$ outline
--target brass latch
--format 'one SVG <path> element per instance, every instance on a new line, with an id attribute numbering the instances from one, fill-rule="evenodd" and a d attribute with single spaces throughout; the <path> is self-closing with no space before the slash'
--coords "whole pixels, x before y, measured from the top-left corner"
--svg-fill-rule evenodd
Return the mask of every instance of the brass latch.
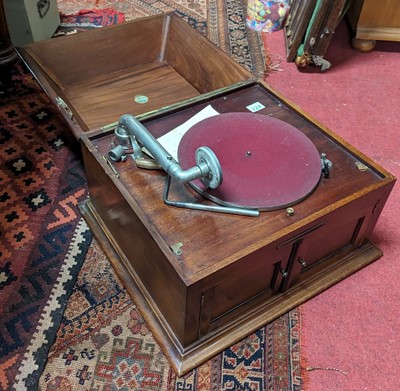
<path id="1" fill-rule="evenodd" d="M 183 243 L 179 242 L 177 243 L 176 243 L 170 246 L 171 250 L 178 256 L 182 255 L 183 253 L 182 249 L 181 248 L 183 247 Z"/>

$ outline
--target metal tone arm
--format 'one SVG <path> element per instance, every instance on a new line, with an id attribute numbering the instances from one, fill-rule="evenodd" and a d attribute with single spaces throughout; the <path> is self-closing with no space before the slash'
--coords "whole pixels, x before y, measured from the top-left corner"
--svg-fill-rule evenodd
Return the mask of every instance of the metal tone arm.
<path id="1" fill-rule="evenodd" d="M 197 149 L 195 158 L 196 166 L 183 170 L 181 166 L 139 121 L 132 115 L 127 114 L 121 116 L 115 133 L 118 138 L 125 139 L 125 143 L 129 139 L 135 159 L 143 157 L 141 146 L 144 146 L 167 173 L 182 182 L 186 182 L 201 179 L 206 186 L 212 188 L 218 187 L 222 182 L 222 170 L 219 161 L 211 149 L 204 146 Z"/>

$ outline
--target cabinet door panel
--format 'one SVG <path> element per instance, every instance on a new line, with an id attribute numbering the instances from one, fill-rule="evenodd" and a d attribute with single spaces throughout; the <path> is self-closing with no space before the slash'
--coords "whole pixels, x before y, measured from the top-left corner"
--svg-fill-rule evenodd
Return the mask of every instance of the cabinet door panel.
<path id="1" fill-rule="evenodd" d="M 359 226 L 364 221 L 364 217 L 362 217 L 348 221 L 340 221 L 334 226 L 328 223 L 317 232 L 303 241 L 299 254 L 301 261 L 305 262 L 307 266 L 309 266 L 323 259 L 327 256 L 347 246 L 352 244 L 359 228 Z"/>
<path id="2" fill-rule="evenodd" d="M 200 335 L 210 331 L 231 317 L 238 316 L 243 312 L 265 300 L 278 291 L 282 280 L 282 272 L 285 270 L 290 248 L 276 249 L 276 247 L 271 245 L 252 254 L 244 258 L 240 265 L 235 264 L 233 269 L 228 271 L 225 279 L 204 292 L 203 291 L 202 300 Z"/>
<path id="3" fill-rule="evenodd" d="M 302 276 L 302 274 L 312 274 L 313 270 L 330 261 L 336 255 L 341 252 L 344 254 L 361 245 L 363 241 L 363 237 L 365 232 L 368 228 L 375 204 L 371 204 L 348 213 L 344 210 L 339 213 L 333 218 L 327 221 L 317 230 L 306 236 L 302 239 L 296 255 L 295 260 L 291 266 L 286 284 L 286 287 L 293 286 Z"/>

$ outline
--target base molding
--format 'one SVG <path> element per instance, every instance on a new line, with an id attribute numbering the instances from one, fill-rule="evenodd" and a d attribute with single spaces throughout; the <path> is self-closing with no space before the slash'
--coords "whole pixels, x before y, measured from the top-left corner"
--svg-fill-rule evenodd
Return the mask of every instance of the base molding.
<path id="1" fill-rule="evenodd" d="M 395 41 L 400 41 L 400 28 L 380 27 L 369 27 L 357 26 L 356 39 L 371 40 Z"/>

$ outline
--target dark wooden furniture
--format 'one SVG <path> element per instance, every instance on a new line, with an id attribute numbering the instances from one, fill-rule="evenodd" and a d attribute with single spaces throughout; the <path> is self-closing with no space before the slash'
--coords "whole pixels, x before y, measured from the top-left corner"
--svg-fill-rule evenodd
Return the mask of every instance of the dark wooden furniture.
<path id="1" fill-rule="evenodd" d="M 310 64 L 321 66 L 321 70 L 329 69 L 331 65 L 328 60 L 324 58 L 328 48 L 330 41 L 341 18 L 345 8 L 346 0 L 333 1 L 329 0 L 291 0 L 287 22 L 285 27 L 287 60 L 294 61 L 298 67 L 305 67 Z"/>
<path id="2" fill-rule="evenodd" d="M 181 375 L 270 321 L 380 257 L 382 252 L 368 240 L 396 180 L 390 174 L 263 83 L 253 80 L 250 74 L 178 18 L 166 15 L 31 45 L 19 51 L 51 98 L 57 102 L 71 129 L 81 140 L 90 195 L 90 199 L 80 207 L 83 214 L 176 372 Z M 115 123 L 123 113 L 135 113 L 154 136 L 158 137 L 186 121 L 208 104 L 220 113 L 248 112 L 247 106 L 259 102 L 264 107 L 258 113 L 281 119 L 301 130 L 334 164 L 329 178 L 323 178 L 310 196 L 293 207 L 293 214 L 285 209 L 260 213 L 260 217 L 248 217 L 176 208 L 163 204 L 165 172 L 139 169 L 131 158 L 116 164 L 106 158 L 114 139 Z M 185 184 L 172 182 L 170 193 L 172 199 L 211 204 Z M 137 95 L 148 97 L 148 104 L 135 102 Z M 96 42 L 103 42 L 96 53 Z"/>
<path id="3" fill-rule="evenodd" d="M 348 15 L 354 34 L 352 42 L 353 48 L 363 52 L 367 52 L 373 50 L 377 40 L 392 41 L 400 41 L 400 2 L 396 0 L 383 0 L 379 2 L 368 0 L 352 0 Z"/>
<path id="4" fill-rule="evenodd" d="M 16 60 L 18 56 L 11 41 L 9 33 L 5 16 L 3 0 L 0 0 L 0 66 L 4 65 L 8 65 Z"/>

